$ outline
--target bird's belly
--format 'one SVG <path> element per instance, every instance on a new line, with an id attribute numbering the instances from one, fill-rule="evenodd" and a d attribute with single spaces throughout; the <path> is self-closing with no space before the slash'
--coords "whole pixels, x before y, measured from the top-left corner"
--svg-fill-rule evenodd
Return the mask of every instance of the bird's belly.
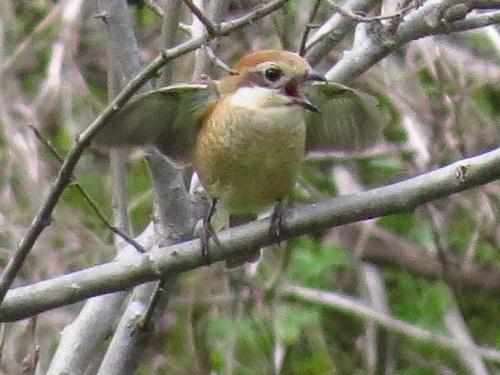
<path id="1" fill-rule="evenodd" d="M 282 111 L 278 117 L 279 121 L 269 121 L 275 113 L 247 116 L 248 121 L 242 120 L 241 113 L 234 113 L 234 121 L 227 122 L 224 127 L 214 122 L 200 133 L 195 150 L 194 164 L 203 186 L 210 197 L 217 198 L 230 214 L 239 215 L 256 213 L 289 195 L 295 184 L 304 153 L 305 143 L 305 125 L 303 111 L 297 108 L 285 108 L 272 111 Z"/>

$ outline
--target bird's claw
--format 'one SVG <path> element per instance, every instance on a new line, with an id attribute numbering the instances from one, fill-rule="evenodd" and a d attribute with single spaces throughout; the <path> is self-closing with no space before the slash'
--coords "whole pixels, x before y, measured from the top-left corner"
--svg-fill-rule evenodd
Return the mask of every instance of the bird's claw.
<path id="1" fill-rule="evenodd" d="M 283 205 L 280 200 L 276 205 L 274 209 L 273 213 L 271 217 L 269 232 L 269 237 L 273 240 L 277 240 L 278 247 L 281 241 L 280 241 L 283 230 L 283 217 L 284 209 Z"/>
<path id="2" fill-rule="evenodd" d="M 213 227 L 211 223 L 211 219 L 215 212 L 217 201 L 217 199 L 213 199 L 207 214 L 203 222 L 203 232 L 200 238 L 202 247 L 202 257 L 206 265 L 211 264 L 211 261 L 209 251 L 209 247 L 210 239 L 212 238 L 217 246 L 222 246 Z"/>
<path id="3" fill-rule="evenodd" d="M 206 222 L 204 226 L 203 232 L 200 238 L 202 247 L 202 257 L 206 265 L 212 264 L 210 256 L 209 247 L 210 239 L 212 239 L 217 246 L 222 246 L 216 232 L 213 228 L 210 222 Z"/>

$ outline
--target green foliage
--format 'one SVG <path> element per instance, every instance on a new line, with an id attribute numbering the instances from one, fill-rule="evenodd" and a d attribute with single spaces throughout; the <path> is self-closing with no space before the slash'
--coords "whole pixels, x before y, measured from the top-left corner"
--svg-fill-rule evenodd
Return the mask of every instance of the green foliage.
<path id="1" fill-rule="evenodd" d="M 487 84 L 486 85 L 477 90 L 474 94 L 474 100 L 482 110 L 496 117 L 500 115 L 500 91 L 497 86 Z"/>
<path id="2" fill-rule="evenodd" d="M 248 314 L 238 319 L 227 315 L 212 316 L 207 322 L 205 334 L 209 339 L 210 356 L 213 368 L 224 373 L 230 372 L 227 366 L 234 366 L 233 373 L 242 374 L 268 373 L 272 372 L 272 358 L 275 345 L 283 346 L 286 352 L 296 353 L 286 357 L 283 364 L 284 368 L 290 369 L 290 373 L 299 374 L 321 374 L 330 371 L 334 368 L 325 346 L 314 346 L 314 351 L 301 349 L 304 343 L 312 346 L 318 328 L 317 324 L 319 317 L 318 312 L 307 308 L 288 306 L 279 306 L 271 318 L 265 311 L 250 310 Z M 233 358 L 228 358 L 227 353 L 233 352 Z M 255 358 L 268 358 L 256 362 Z M 274 330 L 269 330 L 271 325 Z"/>
<path id="3" fill-rule="evenodd" d="M 388 276 L 390 284 L 395 283 L 393 290 L 394 292 L 389 294 L 389 297 L 393 303 L 391 304 L 394 308 L 393 313 L 404 321 L 415 323 L 419 326 L 424 327 L 435 333 L 442 333 L 446 332 L 443 326 L 443 317 L 444 313 L 452 308 L 448 289 L 442 283 L 416 279 L 410 276 L 399 273 L 392 273 Z"/>
<path id="4" fill-rule="evenodd" d="M 289 276 L 295 282 L 308 287 L 323 289 L 331 289 L 331 275 L 332 271 L 344 269 L 349 266 L 349 261 L 339 245 L 334 245 L 326 246 L 320 242 L 307 238 L 301 238 L 296 240 L 293 252 L 292 259 L 289 269 Z"/>
<path id="5" fill-rule="evenodd" d="M 128 180 L 128 193 L 130 197 L 134 197 L 134 199 L 131 203 L 130 212 L 131 218 L 135 228 L 141 230 L 150 222 L 152 215 L 152 208 L 154 195 L 151 186 L 151 181 L 145 160 L 143 158 L 139 161 L 129 165 L 129 173 L 135 177 Z"/>
<path id="6" fill-rule="evenodd" d="M 473 191 L 450 196 L 407 213 L 341 227 L 288 241 L 260 265 L 254 277 L 239 277 L 238 270 L 231 273 L 216 266 L 204 267 L 181 276 L 171 302 L 146 351 L 137 374 L 307 374 L 368 374 L 367 346 L 377 348 L 377 374 L 389 373 L 383 362 L 394 363 L 393 375 L 470 374 L 463 352 L 427 343 L 390 325 L 382 329 L 375 319 L 376 336 L 367 327 L 375 321 L 360 311 L 352 312 L 324 301 L 291 302 L 280 295 L 280 286 L 291 284 L 326 293 L 341 293 L 373 310 L 381 306 L 384 316 L 395 318 L 437 335 L 452 337 L 444 319 L 451 310 L 460 312 L 471 340 L 484 347 L 500 349 L 500 324 L 497 280 L 488 272 L 500 267 L 500 236 L 498 228 L 499 183 L 491 183 Z M 0 265 L 3 269 L 38 212 L 59 171 L 60 163 L 36 137 L 28 126 L 34 126 L 64 158 L 79 134 L 93 121 L 108 102 L 107 75 L 111 70 L 105 23 L 93 17 L 99 13 L 95 2 L 83 2 L 79 13 L 68 14 L 71 1 L 6 1 L 0 3 L 0 53 L 3 63 L 0 69 Z M 488 32 L 444 35 L 415 41 L 399 48 L 360 77 L 360 86 L 377 98 L 385 114 L 384 141 L 373 150 L 323 156 L 305 164 L 293 197 L 293 205 L 316 203 L 345 191 L 355 191 L 389 184 L 498 147 L 500 106 L 498 47 Z M 114 257 L 111 234 L 76 187 L 77 182 L 87 192 L 101 212 L 112 221 L 114 196 L 107 155 L 90 147 L 78 163 L 72 185 L 65 190 L 49 224 L 21 269 L 15 286 L 29 287 L 36 282 L 99 264 Z M 298 48 L 313 1 L 291 0 L 285 9 L 230 35 L 217 38 L 211 45 L 216 57 L 230 65 L 249 50 L 263 48 Z M 33 337 L 28 337 L 24 321 L 5 327 L 0 373 L 18 373 L 31 345 L 40 347 L 40 374 L 47 369 L 63 328 L 77 316 L 79 304 L 41 315 Z M 145 159 L 134 149 L 128 159 L 125 187 L 134 236 L 150 223 L 155 196 Z M 151 61 L 163 47 L 162 20 L 146 2 L 135 1 L 132 13 L 142 64 Z M 171 62 L 175 82 L 189 81 L 198 55 L 193 53 Z M 453 260 L 456 284 L 448 286 L 439 273 L 438 248 Z M 352 33 L 316 67 L 325 73 L 352 45 Z M 229 1 L 224 23 L 239 17 L 260 2 Z M 183 5 L 178 40 L 188 40 L 193 16 Z M 322 26 L 332 15 L 332 9 L 323 1 L 311 26 Z M 366 284 L 363 268 L 369 261 L 381 285 Z M 499 362 L 483 359 L 490 373 L 500 373 Z M 350 178 L 331 178 L 337 166 L 344 166 Z M 102 357 L 108 342 L 99 344 L 95 358 Z M 371 33 L 381 25 L 371 23 L 366 31 Z M 386 36 L 373 33 L 373 40 L 381 41 Z M 334 41 L 338 36 L 335 31 L 326 37 Z M 215 68 L 214 78 L 226 74 Z M 469 266 L 478 272 L 471 276 Z M 384 345 L 384 336 L 392 345 Z"/>
<path id="7" fill-rule="evenodd" d="M 414 230 L 424 230 L 426 229 L 416 225 L 415 216 L 411 214 L 395 214 L 397 215 L 392 215 L 381 218 L 377 222 L 379 226 L 383 227 L 392 231 L 396 234 L 403 237 L 409 237 Z"/>

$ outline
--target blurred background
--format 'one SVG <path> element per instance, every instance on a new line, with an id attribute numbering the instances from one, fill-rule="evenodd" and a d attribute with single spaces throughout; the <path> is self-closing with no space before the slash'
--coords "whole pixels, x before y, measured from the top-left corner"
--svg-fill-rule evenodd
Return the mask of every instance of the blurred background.
<path id="1" fill-rule="evenodd" d="M 500 374 L 500 231 L 498 227 L 500 184 L 491 184 L 435 201 L 411 212 L 344 226 L 291 240 L 265 252 L 260 264 L 246 268 L 244 276 L 231 274 L 218 264 L 182 274 L 146 350 L 136 374 Z M 377 97 L 385 115 L 384 139 L 371 150 L 351 154 L 332 152 L 309 155 L 292 199 L 295 206 L 396 182 L 498 147 L 500 103 L 500 33 L 494 25 L 462 33 L 452 33 L 415 40 L 399 48 L 359 76 L 350 77 L 343 82 Z M 82 131 L 96 118 L 108 101 L 109 57 L 105 27 L 96 1 L 5 1 L 0 2 L 0 264 L 2 268 L 31 223 L 61 165 L 43 139 L 64 157 Z M 112 260 L 116 254 L 112 235 L 74 184 L 67 188 L 53 215 L 53 220 L 38 240 L 13 286 L 23 286 Z M 293 0 L 271 15 L 215 41 L 212 46 L 217 58 L 231 66 L 239 57 L 253 50 L 274 48 L 299 51 L 305 28 L 312 26 L 310 37 L 334 15 L 334 8 L 326 1 Z M 77 315 L 84 302 L 39 314 L 35 325 L 27 320 L 2 325 L 0 333 L 0 373 L 46 373 L 63 330 Z M 127 157 L 125 186 L 133 236 L 142 232 L 152 220 L 155 195 L 143 151 L 133 149 Z M 93 148 L 87 151 L 75 170 L 75 182 L 84 188 L 107 218 L 113 214 L 108 154 Z M 165 44 L 160 13 L 152 1 L 128 1 L 143 65 L 156 58 Z M 311 42 L 305 55 L 318 60 L 316 69 L 325 73 L 353 48 L 354 22 L 326 53 L 315 56 Z M 171 83 L 191 81 L 198 54 L 189 53 L 171 62 Z M 236 19 L 255 9 L 262 1 L 227 0 L 222 20 Z M 180 24 L 174 45 L 193 37 L 193 15 L 184 4 L 178 8 Z M 390 1 L 372 1 L 374 12 L 395 13 L 397 3 Z M 95 366 L 89 365 L 86 374 L 95 373 L 108 341 L 96 347 Z M 202 72 L 216 78 L 227 73 L 209 63 Z M 282 293 L 274 293 L 273 286 L 283 285 Z M 408 13 L 416 11 L 407 0 Z"/>

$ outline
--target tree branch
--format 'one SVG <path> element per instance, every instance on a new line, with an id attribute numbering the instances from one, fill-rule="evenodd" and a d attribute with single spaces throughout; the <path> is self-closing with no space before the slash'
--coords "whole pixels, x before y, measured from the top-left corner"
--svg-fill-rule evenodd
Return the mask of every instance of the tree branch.
<path id="1" fill-rule="evenodd" d="M 288 211 L 281 240 L 299 236 L 354 222 L 397 213 L 410 212 L 419 206 L 439 198 L 480 186 L 500 178 L 500 148 L 484 154 L 459 161 L 439 169 L 401 182 L 359 193 L 334 198 L 320 203 L 304 206 Z M 72 303 L 97 295 L 127 289 L 142 283 L 173 275 L 205 265 L 205 260 L 202 255 L 199 239 L 171 246 L 157 249 L 143 255 L 138 255 L 126 260 L 112 262 L 9 291 L 3 304 L 0 308 L 0 321 L 10 321 L 22 319 L 53 308 Z M 211 243 L 211 260 L 215 262 L 247 253 L 253 249 L 269 245 L 274 242 L 268 237 L 268 219 L 255 222 L 220 232 L 218 236 L 221 243 L 220 248 Z"/>
<path id="2" fill-rule="evenodd" d="M 319 305 L 326 308 L 330 308 L 336 310 L 373 322 L 396 334 L 429 344 L 436 344 L 442 347 L 454 350 L 468 350 L 476 353 L 484 359 L 500 362 L 500 352 L 490 348 L 479 347 L 473 344 L 464 342 L 438 334 L 429 331 L 397 319 L 368 307 L 352 298 L 336 293 L 315 290 L 297 286 L 289 285 L 283 285 L 278 292 L 283 299 L 294 302 Z"/>
<path id="3" fill-rule="evenodd" d="M 217 36 L 218 32 L 218 25 L 215 24 L 207 17 L 205 15 L 193 2 L 192 0 L 183 0 L 184 3 L 203 25 L 204 25 L 209 37 L 213 37 Z"/>
<path id="4" fill-rule="evenodd" d="M 372 66 L 397 49 L 410 42 L 427 36 L 445 34 L 452 32 L 464 31 L 493 24 L 500 23 L 500 12 L 494 12 L 478 14 L 467 14 L 471 9 L 484 3 L 480 1 L 472 1 L 469 8 L 465 8 L 463 13 L 460 13 L 458 19 L 452 17 L 448 11 L 457 3 L 453 0 L 429 0 L 420 7 L 407 14 L 396 30 L 392 30 L 393 25 L 380 25 L 374 29 L 351 50 L 344 53 L 344 58 L 326 74 L 327 78 L 341 83 L 358 76 Z M 456 13 L 453 17 L 457 17 Z"/>
<path id="5" fill-rule="evenodd" d="M 166 62 L 199 48 L 207 40 L 207 35 L 189 41 L 169 50 L 163 52 L 125 86 L 125 87 L 81 135 L 78 141 L 68 154 L 39 211 L 6 266 L 0 278 L 0 305 L 30 251 L 41 233 L 50 224 L 52 214 L 63 192 L 70 182 L 74 170 L 83 153 L 97 133 L 105 124 L 109 117 L 121 108 L 143 84 L 156 75 L 158 71 Z M 251 12 L 231 22 L 223 23 L 220 29 L 220 35 L 227 35 L 273 12 L 289 0 L 275 0 L 256 8 Z"/>
<path id="6" fill-rule="evenodd" d="M 353 28 L 355 24 L 354 19 L 343 16 L 336 12 L 332 17 L 316 30 L 314 34 L 306 44 L 306 52 L 305 56 L 307 59 L 313 66 L 318 64 L 327 54 L 339 44 Z M 368 13 L 373 8 L 381 2 L 377 0 L 349 0 L 343 4 L 343 8 L 352 12 Z"/>

